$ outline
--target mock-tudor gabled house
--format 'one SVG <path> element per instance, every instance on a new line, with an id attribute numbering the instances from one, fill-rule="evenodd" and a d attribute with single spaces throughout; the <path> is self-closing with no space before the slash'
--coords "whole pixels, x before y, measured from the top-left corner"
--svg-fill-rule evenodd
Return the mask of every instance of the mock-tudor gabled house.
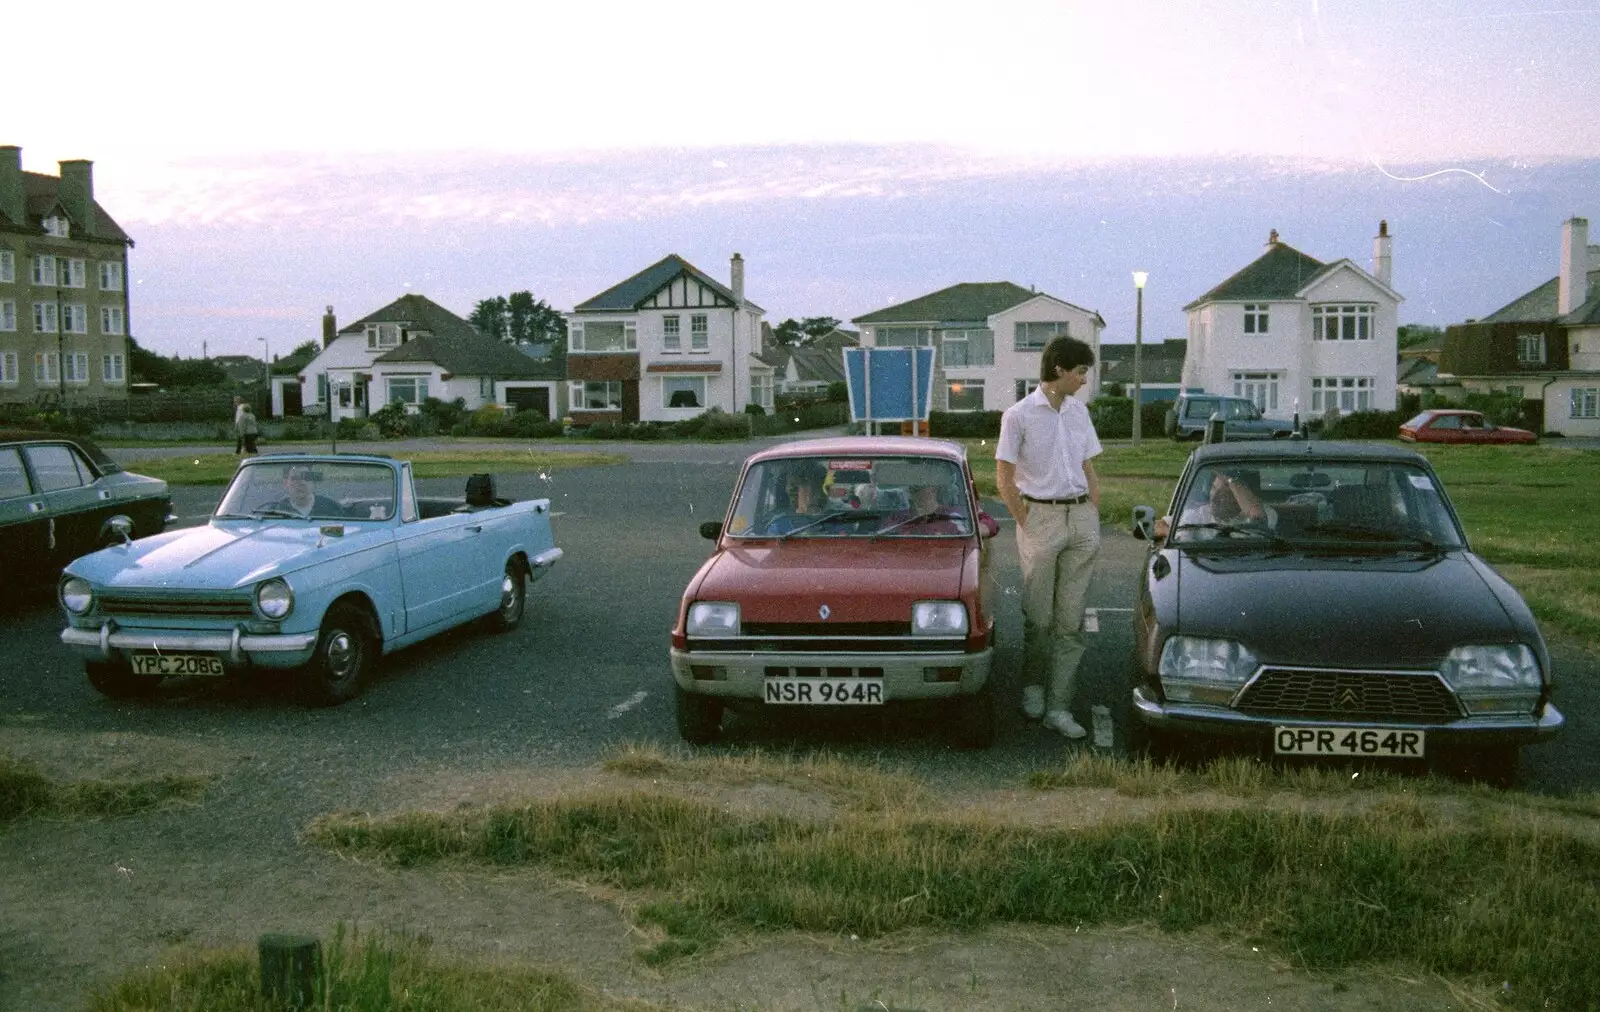
<path id="1" fill-rule="evenodd" d="M 1543 431 L 1571 436 L 1600 436 L 1600 268 L 1600 246 L 1588 245 L 1588 220 L 1574 216 L 1563 224 L 1558 275 L 1483 319 L 1447 328 L 1438 371 L 1441 378 L 1454 380 L 1465 392 L 1503 392 L 1541 403 Z"/>
<path id="2" fill-rule="evenodd" d="M 562 378 L 514 347 L 485 336 L 466 321 L 419 294 L 408 294 L 343 328 L 338 329 L 331 305 L 323 318 L 324 349 L 300 372 L 302 411 L 328 414 L 331 419 L 360 418 L 393 402 L 417 406 L 431 396 L 450 403 L 460 397 L 470 411 L 486 404 L 522 404 L 549 417 L 560 417 Z"/>
<path id="3" fill-rule="evenodd" d="M 578 426 L 621 422 L 686 420 L 713 408 L 731 413 L 742 412 L 748 403 L 772 410 L 773 368 L 760 359 L 763 310 L 744 296 L 744 260 L 736 253 L 731 257 L 730 286 L 722 285 L 674 253 L 582 303 L 569 314 L 567 369 L 570 385 L 570 418 Z"/>
<path id="4" fill-rule="evenodd" d="M 1079 396 L 1087 402 L 1099 391 L 1100 335 L 1106 323 L 1096 311 L 1008 282 L 962 283 L 853 319 L 860 328 L 863 347 L 931 346 L 936 350 L 932 409 L 950 411 L 1001 411 L 1026 395 L 1038 384 L 1040 352 L 1052 337 L 1062 333 L 1086 342 L 1095 352 L 1097 364 Z"/>
<path id="5" fill-rule="evenodd" d="M 1296 415 L 1321 415 L 1329 411 L 1394 410 L 1396 400 L 1398 305 L 1403 299 L 1391 286 L 1392 242 L 1385 222 L 1380 222 L 1374 245 L 1374 273 L 1369 273 L 1347 258 L 1326 264 L 1283 243 L 1273 229 L 1263 255 L 1185 307 L 1189 339 L 1182 380 L 1184 388 L 1251 398 L 1267 416 L 1287 419 Z"/>

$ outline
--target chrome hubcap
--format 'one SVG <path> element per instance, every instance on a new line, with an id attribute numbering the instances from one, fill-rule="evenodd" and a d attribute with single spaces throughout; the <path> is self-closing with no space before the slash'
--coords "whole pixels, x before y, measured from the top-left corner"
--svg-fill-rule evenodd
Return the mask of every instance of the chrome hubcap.
<path id="1" fill-rule="evenodd" d="M 329 639 L 326 650 L 327 666 L 331 675 L 338 679 L 343 679 L 353 673 L 359 661 L 360 647 L 356 640 L 347 632 L 341 630 L 336 632 Z"/>
<path id="2" fill-rule="evenodd" d="M 517 581 L 514 574 L 508 572 L 503 576 L 502 585 L 502 596 L 501 611 L 508 616 L 514 615 L 518 607 L 517 592 Z"/>

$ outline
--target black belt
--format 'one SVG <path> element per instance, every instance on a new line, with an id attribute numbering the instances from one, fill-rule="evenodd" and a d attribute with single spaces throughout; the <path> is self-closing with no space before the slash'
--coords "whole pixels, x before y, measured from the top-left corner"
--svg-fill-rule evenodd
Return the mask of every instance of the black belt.
<path id="1" fill-rule="evenodd" d="M 1032 503 L 1054 505 L 1076 505 L 1090 502 L 1089 494 L 1085 494 L 1070 498 L 1057 498 L 1053 499 L 1037 498 L 1024 494 L 1021 498 Z"/>

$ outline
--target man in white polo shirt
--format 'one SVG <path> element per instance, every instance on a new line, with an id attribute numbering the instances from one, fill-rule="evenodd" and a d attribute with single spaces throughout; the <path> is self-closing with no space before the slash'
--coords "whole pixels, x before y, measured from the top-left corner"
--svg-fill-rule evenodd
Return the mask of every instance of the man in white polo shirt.
<path id="1" fill-rule="evenodd" d="M 1083 738 L 1087 732 L 1071 715 L 1076 670 L 1086 647 L 1082 627 L 1085 599 L 1100 545 L 1099 487 L 1092 461 L 1102 450 L 1086 406 L 1073 396 L 1084 384 L 1094 361 L 1093 350 L 1083 342 L 1064 335 L 1052 339 L 1042 353 L 1040 387 L 1004 411 L 996 454 L 998 492 L 1015 520 L 1024 587 L 1024 686 L 1022 707 L 1026 715 L 1073 739 Z"/>

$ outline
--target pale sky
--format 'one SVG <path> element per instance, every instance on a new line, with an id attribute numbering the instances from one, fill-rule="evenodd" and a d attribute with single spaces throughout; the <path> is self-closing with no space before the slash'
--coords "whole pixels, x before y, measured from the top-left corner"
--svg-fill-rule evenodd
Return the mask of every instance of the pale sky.
<path id="1" fill-rule="evenodd" d="M 156 227 L 182 227 L 202 247 L 226 228 L 366 228 L 466 219 L 545 228 L 691 212 L 697 207 L 843 196 L 893 200 L 919 188 L 1126 159 L 1227 157 L 1355 167 L 1403 176 L 1479 171 L 1482 161 L 1600 158 L 1598 0 L 924 0 L 622 2 L 286 2 L 269 5 L 88 0 L 70 8 L 24 3 L 6 14 L 6 65 L 16 86 L 0 120 L 0 144 L 20 145 L 26 170 L 55 174 L 58 159 L 93 159 L 97 199 L 137 240 L 135 274 Z M 672 247 L 631 250 L 562 296 L 585 297 L 674 250 L 706 245 L 724 265 L 729 248 L 694 233 L 692 219 Z M 741 174 L 739 151 L 849 149 L 845 164 L 799 158 L 792 172 L 770 158 Z M 889 292 L 881 285 L 842 308 L 810 306 L 769 294 L 770 317 L 868 310 Z M 209 316 L 303 314 L 299 299 L 210 306 Z M 139 296 L 154 300 L 134 317 L 151 323 L 185 311 L 153 276 Z M 583 166 L 615 166 L 631 156 L 639 174 L 585 180 Z M 392 293 L 340 290 L 326 296 L 377 307 Z M 705 171 L 685 172 L 680 159 L 703 148 Z M 933 278 L 891 293 L 910 298 L 939 286 Z"/>

